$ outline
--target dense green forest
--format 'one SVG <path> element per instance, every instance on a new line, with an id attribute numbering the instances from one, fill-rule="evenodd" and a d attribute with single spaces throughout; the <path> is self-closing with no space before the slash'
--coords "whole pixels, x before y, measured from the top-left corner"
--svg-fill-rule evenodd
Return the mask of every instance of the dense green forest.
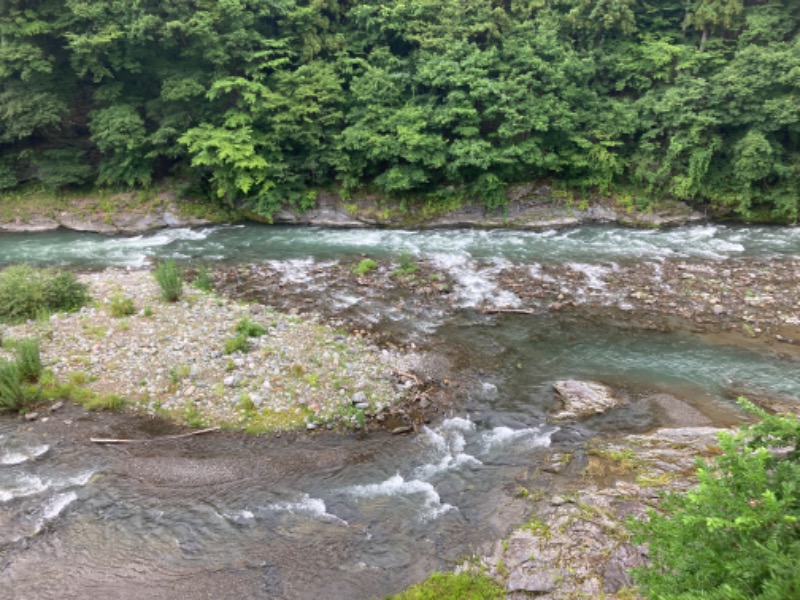
<path id="1" fill-rule="evenodd" d="M 644 205 L 652 198 L 667 197 L 730 208 L 742 216 L 761 215 L 796 221 L 800 188 L 800 2 L 783 0 L 244 0 L 0 0 L 0 191 L 38 187 L 57 191 L 78 186 L 145 187 L 165 180 L 188 186 L 192 193 L 221 198 L 267 215 L 280 205 L 309 206 L 318 190 L 330 186 L 346 196 L 359 188 L 401 197 L 468 195 L 492 205 L 502 204 L 507 185 L 541 179 L 589 193 L 626 193 Z"/>

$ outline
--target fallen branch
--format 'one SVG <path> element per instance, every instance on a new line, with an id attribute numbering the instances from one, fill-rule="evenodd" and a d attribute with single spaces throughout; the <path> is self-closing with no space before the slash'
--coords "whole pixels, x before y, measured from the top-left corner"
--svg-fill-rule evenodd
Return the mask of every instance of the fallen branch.
<path id="1" fill-rule="evenodd" d="M 508 313 L 515 314 L 536 315 L 535 311 L 528 309 L 504 308 L 485 308 L 481 311 L 485 314 L 489 314 Z"/>
<path id="2" fill-rule="evenodd" d="M 399 376 L 412 380 L 418 387 L 421 383 L 418 377 L 411 373 L 394 368 L 392 370 Z"/>
<path id="3" fill-rule="evenodd" d="M 90 438 L 90 442 L 101 444 L 117 444 L 138 443 L 180 439 L 221 430 L 219 426 L 210 428 L 175 435 L 163 436 L 154 438 L 136 439 L 99 438 Z"/>

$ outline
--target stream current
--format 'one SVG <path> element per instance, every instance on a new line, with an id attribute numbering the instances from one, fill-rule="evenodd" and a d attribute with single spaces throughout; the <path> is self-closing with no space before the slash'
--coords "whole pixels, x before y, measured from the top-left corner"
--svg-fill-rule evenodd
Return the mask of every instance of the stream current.
<path id="1" fill-rule="evenodd" d="M 736 422 L 737 413 L 722 391 L 732 380 L 787 397 L 800 398 L 800 369 L 793 358 L 684 333 L 662 333 L 552 317 L 521 315 L 486 316 L 475 309 L 485 303 L 514 307 L 514 295 L 498 285 L 497 274 L 506 265 L 577 265 L 590 277 L 628 261 L 658 263 L 668 258 L 711 261 L 735 257 L 779 258 L 800 256 L 800 229 L 697 226 L 656 232 L 601 226 L 543 232 L 336 230 L 249 225 L 170 230 L 139 237 L 108 237 L 70 232 L 0 235 L 0 263 L 24 262 L 80 268 L 141 267 L 160 257 L 208 263 L 267 263 L 283 272 L 293 286 L 326 293 L 315 275 L 318 266 L 368 255 L 379 260 L 406 254 L 429 261 L 451 274 L 459 310 L 449 314 L 399 316 L 391 303 L 339 298 L 331 301 L 347 308 L 360 307 L 378 327 L 401 323 L 412 338 L 468 358 L 469 387 L 449 413 L 414 436 L 303 434 L 260 439 L 232 433 L 126 447 L 99 447 L 86 443 L 93 419 L 75 406 L 50 418 L 74 421 L 74 436 L 48 436 L 10 417 L 0 418 L 0 598 L 26 599 L 107 597 L 126 598 L 377 598 L 400 590 L 436 570 L 451 568 L 474 552 L 485 551 L 525 517 L 526 502 L 515 494 L 531 468 L 536 470 L 549 450 L 574 450 L 596 433 L 645 430 L 660 424 L 647 398 L 666 392 L 694 405 L 719 425 Z M 601 380 L 629 400 L 625 407 L 579 424 L 548 424 L 546 415 L 553 406 L 552 381 L 565 378 Z M 146 437 L 154 422 L 118 414 L 105 417 L 107 430 L 120 437 Z"/>

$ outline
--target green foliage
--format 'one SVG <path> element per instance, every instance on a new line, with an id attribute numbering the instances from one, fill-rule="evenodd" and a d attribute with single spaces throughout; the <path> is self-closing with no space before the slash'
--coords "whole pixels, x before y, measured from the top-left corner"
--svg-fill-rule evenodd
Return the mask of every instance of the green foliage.
<path id="1" fill-rule="evenodd" d="M 372 259 L 363 259 L 355 266 L 353 270 L 355 274 L 359 276 L 363 276 L 373 270 L 378 266 L 376 261 Z"/>
<path id="2" fill-rule="evenodd" d="M 208 269 L 205 265 L 201 265 L 198 269 L 197 274 L 192 284 L 198 289 L 202 291 L 209 292 L 213 291 L 214 287 L 213 281 Z"/>
<path id="3" fill-rule="evenodd" d="M 235 331 L 240 335 L 247 337 L 260 337 L 266 333 L 266 328 L 262 325 L 253 321 L 249 318 L 244 318 L 236 324 Z"/>
<path id="4" fill-rule="evenodd" d="M 16 348 L 16 365 L 18 369 L 20 380 L 32 383 L 38 382 L 43 370 L 40 354 L 40 349 L 38 340 L 32 339 L 17 341 Z"/>
<path id="5" fill-rule="evenodd" d="M 28 398 L 23 387 L 22 378 L 19 367 L 15 362 L 2 361 L 0 364 L 0 412 L 4 412 L 8 411 L 17 412 L 22 410 L 28 405 Z"/>
<path id="6" fill-rule="evenodd" d="M 430 0 L 341 2 L 255 1 L 136 3 L 72 0 L 66 2 L 8 3 L 0 12 L 0 191 L 32 183 L 56 190 L 88 183 L 131 188 L 169 177 L 191 182 L 193 190 L 270 218 L 281 206 L 309 209 L 319 188 L 338 187 L 345 196 L 358 187 L 400 197 L 425 197 L 444 189 L 494 208 L 506 206 L 508 184 L 540 178 L 583 191 L 613 192 L 618 186 L 727 208 L 744 217 L 765 213 L 789 222 L 797 219 L 800 194 L 800 109 L 796 100 L 800 89 L 800 6 L 796 2 L 580 0 L 497 1 Z"/>
<path id="7" fill-rule="evenodd" d="M 457 574 L 453 573 L 434 573 L 425 581 L 412 587 L 400 594 L 390 597 L 391 600 L 489 600 L 506 598 L 504 588 L 486 575 L 465 572 Z"/>
<path id="8" fill-rule="evenodd" d="M 108 307 L 110 314 L 114 317 L 119 318 L 133 315 L 135 312 L 135 307 L 132 298 L 121 293 L 118 292 L 111 295 L 108 302 Z"/>
<path id="9" fill-rule="evenodd" d="M 733 434 L 720 434 L 719 440 L 722 453 L 709 464 L 698 462 L 699 486 L 684 494 L 671 494 L 665 497 L 658 511 L 649 510 L 648 519 L 630 522 L 636 542 L 648 544 L 652 564 L 633 573 L 637 582 L 651 598 L 783 599 L 800 597 L 800 492 L 800 420 L 795 416 L 769 416 L 741 398 L 743 405 L 762 419 L 759 423 L 745 427 Z"/>
<path id="10" fill-rule="evenodd" d="M 224 349 L 225 354 L 232 354 L 238 351 L 245 353 L 249 352 L 252 346 L 249 337 L 246 333 L 238 333 L 236 336 L 226 339 Z"/>
<path id="11" fill-rule="evenodd" d="M 158 262 L 154 271 L 154 276 L 160 288 L 163 299 L 169 302 L 177 302 L 181 297 L 183 289 L 183 276 L 175 261 L 171 259 Z"/>
<path id="12" fill-rule="evenodd" d="M 0 272 L 0 319 L 12 322 L 35 318 L 44 313 L 76 310 L 88 302 L 89 298 L 85 285 L 78 282 L 74 274 L 66 272 L 58 272 L 48 269 L 38 269 L 25 265 L 9 266 Z"/>

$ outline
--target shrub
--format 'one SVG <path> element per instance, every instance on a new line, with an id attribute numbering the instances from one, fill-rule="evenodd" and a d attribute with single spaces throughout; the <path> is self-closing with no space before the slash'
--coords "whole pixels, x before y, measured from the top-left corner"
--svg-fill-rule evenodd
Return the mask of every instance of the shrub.
<path id="1" fill-rule="evenodd" d="M 183 282 L 182 275 L 175 261 L 171 259 L 157 263 L 154 273 L 154 276 L 161 290 L 163 298 L 169 302 L 175 302 L 182 296 L 182 288 Z"/>
<path id="2" fill-rule="evenodd" d="M 251 344 L 247 335 L 239 333 L 234 337 L 226 339 L 224 350 L 226 354 L 232 354 L 238 351 L 246 353 L 251 349 Z"/>
<path id="3" fill-rule="evenodd" d="M 23 381 L 34 383 L 38 381 L 41 375 L 43 369 L 40 354 L 39 342 L 33 339 L 19 341 L 16 346 L 16 365 L 18 369 L 20 378 Z"/>
<path id="4" fill-rule="evenodd" d="M 22 383 L 22 378 L 19 368 L 16 363 L 4 361 L 0 363 L 0 412 L 11 411 L 19 411 L 25 407 L 27 403 L 27 398 Z"/>
<path id="5" fill-rule="evenodd" d="M 426 580 L 391 598 L 390 600 L 498 600 L 505 598 L 504 589 L 497 583 L 485 574 L 465 573 L 434 573 Z"/>
<path id="6" fill-rule="evenodd" d="M 50 269 L 39 269 L 26 265 L 14 265 L 0 271 L 0 319 L 12 322 L 17 322 L 35 318 L 43 313 L 76 310 L 88 302 L 89 298 L 85 285 L 77 281 L 74 274 L 66 272 L 56 272 Z"/>
<path id="7" fill-rule="evenodd" d="M 354 273 L 359 276 L 362 276 L 373 270 L 377 268 L 377 262 L 372 259 L 363 259 L 354 269 Z"/>
<path id="8" fill-rule="evenodd" d="M 741 405 L 762 417 L 762 422 L 742 428 L 738 433 L 719 435 L 722 453 L 709 465 L 698 461 L 698 487 L 684 494 L 670 494 L 664 498 L 659 511 L 649 510 L 648 520 L 631 520 L 630 525 L 637 543 L 648 542 L 651 565 L 634 571 L 635 580 L 651 598 L 686 598 L 779 600 L 800 597 L 800 489 L 800 420 L 795 416 L 768 415 L 741 398 Z"/>
<path id="9" fill-rule="evenodd" d="M 235 329 L 236 332 L 247 337 L 259 337 L 265 334 L 266 330 L 264 326 L 249 319 L 248 317 L 238 322 Z"/>
<path id="10" fill-rule="evenodd" d="M 135 307 L 132 299 L 131 298 L 120 293 L 114 293 L 109 299 L 109 304 L 108 306 L 110 314 L 114 317 L 120 318 L 133 315 L 135 312 Z"/>

